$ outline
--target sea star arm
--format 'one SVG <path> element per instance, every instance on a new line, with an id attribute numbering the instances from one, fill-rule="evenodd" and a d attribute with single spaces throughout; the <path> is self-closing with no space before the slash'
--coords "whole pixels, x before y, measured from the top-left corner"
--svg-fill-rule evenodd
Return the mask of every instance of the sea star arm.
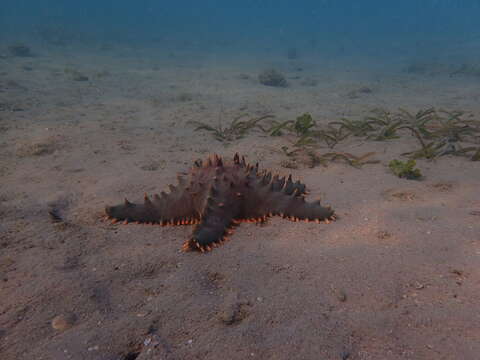
<path id="1" fill-rule="evenodd" d="M 184 243 L 182 249 L 186 251 L 190 250 L 209 251 L 214 247 L 221 245 L 227 239 L 227 235 L 230 233 L 234 223 L 233 217 L 229 214 L 225 214 L 221 208 L 217 206 L 209 208 L 198 225 L 194 229 L 191 239 Z"/>
<path id="2" fill-rule="evenodd" d="M 304 197 L 296 197 L 292 198 L 291 196 L 285 200 L 285 197 L 278 199 L 274 208 L 284 217 L 294 221 L 304 220 L 306 221 L 325 222 L 327 223 L 331 220 L 335 220 L 336 216 L 333 211 L 328 205 L 327 207 L 321 206 L 320 199 L 313 202 L 307 202 Z"/>
<path id="3" fill-rule="evenodd" d="M 254 188 L 255 190 L 247 194 L 245 218 L 258 221 L 263 221 L 267 216 L 279 215 L 285 218 L 296 221 L 301 220 L 321 222 L 320 221 L 328 222 L 335 219 L 334 211 L 328 206 L 326 207 L 322 206 L 319 200 L 312 202 L 306 202 L 304 195 L 306 192 L 305 186 L 299 182 L 293 183 L 290 176 L 285 182 L 285 179 L 276 177 L 272 178 L 268 174 L 261 179 L 257 179 Z"/>
<path id="4" fill-rule="evenodd" d="M 195 204 L 194 197 L 187 191 L 182 190 L 170 184 L 170 193 L 161 192 L 160 196 L 155 194 L 152 200 L 146 194 L 143 204 L 138 204 L 132 203 L 125 199 L 125 203 L 114 206 L 106 206 L 105 211 L 107 216 L 115 221 L 161 224 L 162 225 L 175 225 L 192 224 L 197 223 L 199 219 L 199 215 L 195 208 Z"/>

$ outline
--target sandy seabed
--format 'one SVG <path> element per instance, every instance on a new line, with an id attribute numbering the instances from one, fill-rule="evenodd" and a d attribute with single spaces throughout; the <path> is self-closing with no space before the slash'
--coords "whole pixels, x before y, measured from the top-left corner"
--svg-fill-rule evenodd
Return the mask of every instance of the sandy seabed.
<path id="1" fill-rule="evenodd" d="M 0 359 L 123 359 L 480 359 L 480 162 L 447 155 L 435 161 L 417 161 L 425 180 L 409 181 L 393 176 L 386 166 L 390 160 L 417 146 L 414 138 L 379 142 L 350 139 L 338 145 L 339 150 L 362 154 L 373 150 L 380 163 L 365 165 L 360 170 L 335 161 L 327 166 L 285 168 L 281 146 L 291 146 L 284 137 L 271 137 L 256 129 L 243 138 L 226 144 L 215 140 L 209 132 L 196 131 L 192 121 L 227 124 L 242 113 L 252 117 L 272 114 L 279 121 L 291 120 L 308 111 L 320 125 L 345 117 L 362 117 L 374 108 L 418 110 L 429 107 L 466 110 L 479 119 L 480 110 L 478 78 L 415 75 L 361 61 L 354 66 L 335 61 L 281 60 L 224 60 L 211 56 L 154 57 L 119 49 L 108 52 L 53 52 L 39 49 L 38 56 L 27 58 L 4 56 L 0 60 Z M 145 193 L 159 193 L 196 159 L 216 153 L 230 159 L 237 152 L 246 156 L 248 161 L 306 183 L 312 200 L 320 197 L 334 208 L 340 219 L 332 224 L 297 223 L 274 217 L 266 225 L 242 224 L 226 244 L 207 254 L 180 252 L 181 246 L 193 229 L 189 226 L 166 227 L 135 225 L 113 225 L 102 220 L 104 206 L 128 199 L 138 202 Z M 273 64 L 286 74 L 289 86 L 284 89 L 259 85 L 258 72 Z M 48 211 L 53 209 L 62 221 L 54 222 Z"/>

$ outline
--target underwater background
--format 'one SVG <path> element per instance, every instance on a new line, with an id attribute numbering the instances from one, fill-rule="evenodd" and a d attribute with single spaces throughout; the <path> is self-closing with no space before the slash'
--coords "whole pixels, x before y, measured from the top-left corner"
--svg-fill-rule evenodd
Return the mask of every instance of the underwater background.
<path id="1" fill-rule="evenodd" d="M 0 360 L 109 360 L 248 360 L 382 360 L 479 360 L 480 345 L 480 0 L 319 0 L 167 1 L 83 0 L 0 0 Z M 227 222 L 232 209 L 247 207 L 233 181 L 222 188 L 233 202 L 215 202 L 217 175 L 210 180 L 212 158 L 218 172 L 230 171 L 244 156 L 250 173 L 231 176 L 246 188 L 253 184 L 260 194 L 278 194 L 286 210 L 254 212 L 255 217 Z M 162 199 L 180 191 L 184 199 L 212 196 L 191 218 L 167 218 L 177 208 Z M 215 224 L 234 228 L 205 235 L 203 246 L 194 247 L 195 226 L 214 205 Z M 153 198 L 167 219 L 141 211 L 132 218 L 121 209 L 148 202 Z M 324 206 L 328 215 L 312 218 L 294 210 L 299 197 L 310 206 Z M 183 177 L 190 177 L 192 187 L 184 187 Z M 290 178 L 300 182 L 292 193 Z M 206 174 L 203 182 L 190 175 Z"/>
<path id="2" fill-rule="evenodd" d="M 67 47 L 76 45 L 93 46 L 106 42 L 124 44 L 142 48 L 189 50 L 200 55 L 262 56 L 279 56 L 285 52 L 285 48 L 294 47 L 305 56 L 316 57 L 342 58 L 348 56 L 368 56 L 372 62 L 391 61 L 409 56 L 446 57 L 478 56 L 478 43 L 480 32 L 478 21 L 480 3 L 476 0 L 370 1 L 325 0 L 294 2 L 285 0 L 207 1 L 161 1 L 145 0 L 140 2 L 122 1 L 71 1 L 51 0 L 47 2 L 3 0 L 0 14 L 1 38 L 15 40 L 43 41 L 47 46 L 57 43 Z"/>

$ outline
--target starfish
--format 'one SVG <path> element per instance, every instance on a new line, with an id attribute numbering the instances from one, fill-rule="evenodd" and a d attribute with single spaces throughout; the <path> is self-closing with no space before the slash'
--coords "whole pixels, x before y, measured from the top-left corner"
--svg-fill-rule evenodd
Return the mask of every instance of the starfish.
<path id="1" fill-rule="evenodd" d="M 235 154 L 232 162 L 225 163 L 217 154 L 205 161 L 197 160 L 189 171 L 178 175 L 178 186 L 169 185 L 170 193 L 162 192 L 158 195 L 154 195 L 152 200 L 146 193 L 142 204 L 134 204 L 125 199 L 125 203 L 114 206 L 105 206 L 106 218 L 114 222 L 168 225 L 184 225 L 195 224 L 191 238 L 185 242 L 182 248 L 184 251 L 195 250 L 203 252 L 209 251 L 226 241 L 234 228 L 242 222 L 265 222 L 269 217 L 278 216 L 294 221 L 310 221 L 328 223 L 337 218 L 330 206 L 322 207 L 319 200 L 312 202 L 305 201 L 306 186 L 299 181 L 293 182 L 290 174 L 287 179 L 266 171 L 259 171 L 258 163 L 254 166 L 246 163 L 245 158 Z"/>

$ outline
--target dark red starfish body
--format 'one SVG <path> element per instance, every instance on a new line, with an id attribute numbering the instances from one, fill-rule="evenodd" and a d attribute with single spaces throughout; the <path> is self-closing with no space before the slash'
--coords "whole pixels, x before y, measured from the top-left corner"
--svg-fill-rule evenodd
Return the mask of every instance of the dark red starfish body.
<path id="1" fill-rule="evenodd" d="M 225 163 L 216 155 L 204 162 L 198 159 L 188 173 L 178 176 L 178 186 L 169 185 L 170 193 L 162 192 L 151 199 L 146 195 L 143 204 L 135 204 L 125 200 L 124 204 L 106 207 L 106 216 L 116 221 L 166 225 L 196 224 L 192 236 L 183 246 L 183 250 L 193 250 L 208 251 L 224 242 L 235 226 L 242 222 L 264 222 L 269 217 L 277 215 L 296 221 L 302 220 L 328 223 L 336 218 L 334 212 L 330 207 L 322 207 L 319 200 L 312 202 L 305 201 L 306 186 L 300 182 L 292 182 L 291 174 L 287 179 L 266 171 L 259 172 L 258 165 L 252 166 L 246 163 L 244 157 L 240 158 L 237 153 L 232 162 Z"/>

